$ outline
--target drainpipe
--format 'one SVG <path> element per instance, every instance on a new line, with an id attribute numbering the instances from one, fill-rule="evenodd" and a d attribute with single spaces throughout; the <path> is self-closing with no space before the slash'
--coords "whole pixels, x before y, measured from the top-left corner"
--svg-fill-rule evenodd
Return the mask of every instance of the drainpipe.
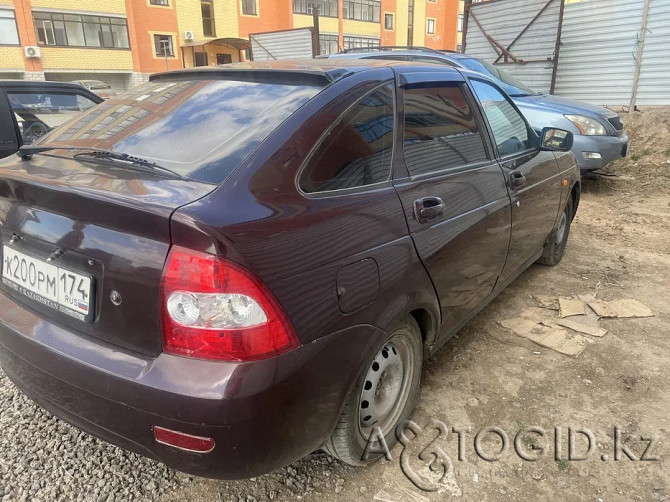
<path id="1" fill-rule="evenodd" d="M 311 4 L 313 9 L 313 27 L 312 38 L 313 36 L 312 45 L 312 58 L 320 54 L 320 31 L 319 16 L 318 5 L 314 4 Z"/>
<path id="2" fill-rule="evenodd" d="M 408 25 L 407 46 L 412 47 L 414 44 L 413 37 L 414 39 L 414 0 L 408 0 Z"/>

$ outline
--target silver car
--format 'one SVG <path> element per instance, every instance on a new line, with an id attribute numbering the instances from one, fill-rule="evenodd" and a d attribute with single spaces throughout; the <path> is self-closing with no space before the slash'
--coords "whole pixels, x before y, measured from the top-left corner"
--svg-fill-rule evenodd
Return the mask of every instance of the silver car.
<path id="1" fill-rule="evenodd" d="M 540 129 L 547 126 L 570 131 L 574 136 L 573 152 L 577 158 L 582 173 L 602 168 L 611 162 L 628 154 L 630 150 L 630 140 L 624 129 L 623 120 L 614 112 L 602 107 L 579 101 L 541 93 L 530 88 L 507 72 L 478 58 L 459 53 L 442 51 L 424 48 L 380 48 L 354 49 L 344 53 L 328 56 L 334 58 L 387 59 L 416 61 L 423 63 L 433 63 L 471 70 L 484 74 L 493 79 L 506 91 L 534 129 Z"/>

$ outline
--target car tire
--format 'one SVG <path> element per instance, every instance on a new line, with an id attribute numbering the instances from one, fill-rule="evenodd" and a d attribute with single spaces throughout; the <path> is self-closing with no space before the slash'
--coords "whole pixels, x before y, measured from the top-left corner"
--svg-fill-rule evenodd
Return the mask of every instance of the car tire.
<path id="1" fill-rule="evenodd" d="M 573 218 L 573 202 L 572 197 L 570 195 L 562 213 L 557 227 L 552 233 L 548 241 L 545 245 L 542 256 L 539 258 L 538 263 L 549 266 L 555 266 L 561 261 L 568 241 L 571 223 Z"/>
<path id="2" fill-rule="evenodd" d="M 394 322 L 387 331 L 387 335 L 368 360 L 356 385 L 349 395 L 337 425 L 330 438 L 323 448 L 329 454 L 347 464 L 357 466 L 371 464 L 384 455 L 385 451 L 379 441 L 374 438 L 375 426 L 379 426 L 389 451 L 397 442 L 395 431 L 397 424 L 402 423 L 408 419 L 414 407 L 420 382 L 423 359 L 423 343 L 420 329 L 413 317 L 409 316 Z M 367 443 L 373 435 L 372 448 Z"/>

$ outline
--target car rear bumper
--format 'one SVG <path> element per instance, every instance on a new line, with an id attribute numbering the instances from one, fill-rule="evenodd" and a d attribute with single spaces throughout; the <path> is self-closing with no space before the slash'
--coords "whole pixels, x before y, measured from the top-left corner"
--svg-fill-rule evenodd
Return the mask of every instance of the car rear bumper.
<path id="1" fill-rule="evenodd" d="M 602 168 L 618 158 L 628 155 L 630 146 L 630 140 L 626 133 L 622 132 L 619 136 L 596 136 L 574 135 L 574 144 L 572 150 L 578 160 L 579 166 L 582 173 Z M 586 158 L 586 153 L 599 153 L 601 158 Z"/>
<path id="2" fill-rule="evenodd" d="M 201 476 L 229 479 L 253 477 L 289 464 L 321 446 L 329 436 L 340 414 L 341 406 L 358 374 L 362 359 L 383 334 L 372 326 L 358 326 L 315 341 L 276 358 L 250 363 L 211 362 L 163 354 L 154 359 L 146 359 L 79 336 L 42 319 L 0 294 L 0 362 L 8 377 L 32 399 L 58 417 L 91 434 L 136 453 L 159 460 L 175 469 Z M 193 435 L 213 438 L 217 444 L 209 454 L 195 454 L 157 443 L 152 434 L 155 425 Z"/>

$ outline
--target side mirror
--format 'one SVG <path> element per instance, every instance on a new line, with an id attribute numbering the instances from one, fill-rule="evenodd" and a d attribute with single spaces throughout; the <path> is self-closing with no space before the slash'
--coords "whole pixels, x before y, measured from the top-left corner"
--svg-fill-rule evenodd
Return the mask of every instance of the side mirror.
<path id="1" fill-rule="evenodd" d="M 21 133 L 15 115 L 8 98 L 4 92 L 0 89 L 0 158 L 6 157 L 18 151 L 23 143 Z"/>
<path id="2" fill-rule="evenodd" d="M 555 151 L 569 151 L 572 149 L 574 138 L 572 133 L 565 130 L 547 127 L 542 130 L 540 137 L 541 141 L 540 149 L 544 150 Z"/>

